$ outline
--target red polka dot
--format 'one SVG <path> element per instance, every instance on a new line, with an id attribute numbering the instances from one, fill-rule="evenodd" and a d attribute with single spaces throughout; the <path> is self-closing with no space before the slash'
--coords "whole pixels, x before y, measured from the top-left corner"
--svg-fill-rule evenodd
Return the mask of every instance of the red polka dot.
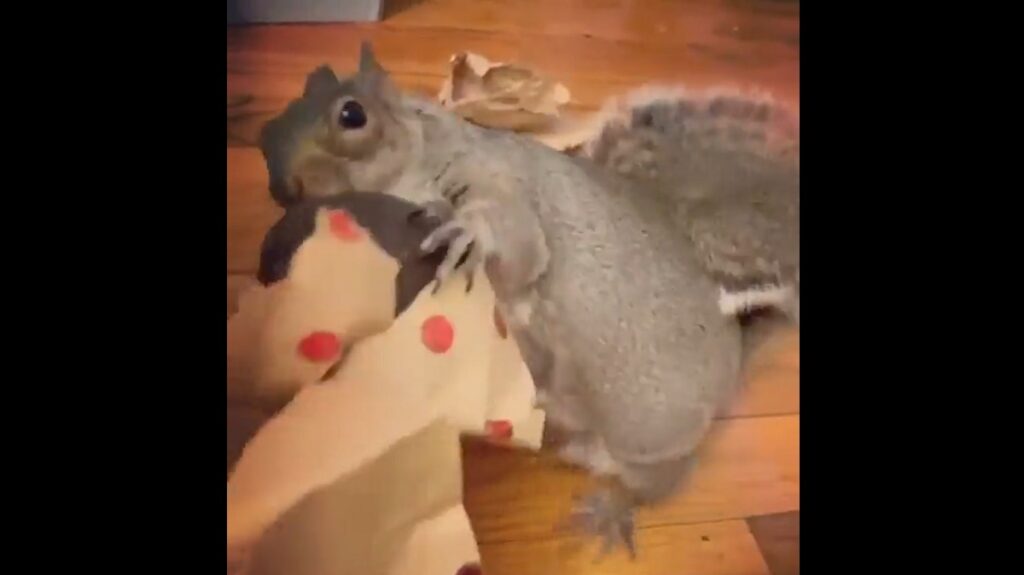
<path id="1" fill-rule="evenodd" d="M 497 307 L 495 306 L 493 313 L 493 318 L 497 332 L 502 339 L 507 339 L 507 326 L 504 320 L 503 316 Z"/>
<path id="2" fill-rule="evenodd" d="M 479 565 L 474 563 L 468 563 L 461 566 L 455 575 L 482 575 L 482 571 Z"/>
<path id="3" fill-rule="evenodd" d="M 431 351 L 435 353 L 445 353 L 451 347 L 454 337 L 454 330 L 450 322 L 444 316 L 438 315 L 434 315 L 423 322 L 421 330 L 421 336 L 423 344 Z"/>
<path id="4" fill-rule="evenodd" d="M 309 334 L 300 341 L 298 348 L 300 354 L 307 359 L 314 362 L 322 362 L 334 359 L 341 352 L 341 343 L 338 337 L 333 333 L 322 331 L 317 331 Z"/>
<path id="5" fill-rule="evenodd" d="M 507 420 L 488 420 L 485 425 L 485 430 L 489 438 L 496 440 L 507 440 L 513 438 L 513 426 L 511 422 Z"/>
<path id="6" fill-rule="evenodd" d="M 363 236 L 357 224 L 350 214 L 343 210 L 331 210 L 328 215 L 330 230 L 337 237 L 345 241 L 357 241 Z"/>

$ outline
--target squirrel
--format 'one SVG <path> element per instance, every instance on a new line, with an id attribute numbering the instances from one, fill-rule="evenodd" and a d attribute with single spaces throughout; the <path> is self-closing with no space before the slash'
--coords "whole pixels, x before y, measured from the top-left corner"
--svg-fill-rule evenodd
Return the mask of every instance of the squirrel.
<path id="1" fill-rule="evenodd" d="M 725 307 L 724 297 L 761 283 L 745 280 L 759 276 L 726 257 L 735 253 L 715 235 L 702 232 L 716 216 L 706 205 L 679 206 L 687 196 L 655 183 L 666 158 L 656 154 L 640 167 L 617 170 L 607 135 L 624 128 L 610 121 L 604 132 L 579 158 L 564 154 L 522 135 L 473 125 L 435 103 L 400 92 L 364 42 L 358 72 L 340 79 L 325 65 L 309 75 L 302 95 L 263 128 L 259 143 L 268 167 L 271 196 L 282 206 L 352 192 L 381 192 L 414 202 L 443 222 L 420 245 L 424 253 L 447 250 L 435 274 L 436 285 L 465 276 L 467 289 L 481 265 L 491 283 L 509 329 L 538 388 L 538 401 L 564 440 L 558 455 L 612 480 L 585 499 L 574 510 L 575 523 L 603 538 L 607 547 L 622 544 L 635 556 L 633 509 L 670 497 L 686 478 L 715 413 L 733 397 L 741 379 L 742 335 L 736 315 L 743 306 Z M 736 179 L 712 180 L 698 199 L 712 198 Z M 690 154 L 689 141 L 682 140 L 675 153 Z M 726 210 L 726 220 L 743 219 Z M 692 178 L 683 185 L 700 185 Z"/>

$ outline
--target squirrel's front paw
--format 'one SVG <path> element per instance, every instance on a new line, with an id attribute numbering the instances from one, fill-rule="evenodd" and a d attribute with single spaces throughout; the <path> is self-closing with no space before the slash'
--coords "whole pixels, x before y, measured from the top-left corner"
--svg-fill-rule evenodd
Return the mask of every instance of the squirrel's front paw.
<path id="1" fill-rule="evenodd" d="M 456 215 L 458 216 L 432 231 L 421 244 L 420 249 L 425 253 L 431 253 L 443 246 L 447 246 L 447 254 L 437 269 L 432 293 L 437 293 L 441 286 L 458 270 L 467 277 L 466 293 L 472 290 L 475 273 L 484 260 L 490 249 L 489 232 L 485 222 L 478 217 Z"/>

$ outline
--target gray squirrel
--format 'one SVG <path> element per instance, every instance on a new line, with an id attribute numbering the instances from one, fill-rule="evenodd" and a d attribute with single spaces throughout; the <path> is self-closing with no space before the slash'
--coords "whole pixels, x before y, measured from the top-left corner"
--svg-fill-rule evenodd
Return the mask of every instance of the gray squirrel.
<path id="1" fill-rule="evenodd" d="M 303 94 L 263 128 L 260 144 L 269 170 L 271 195 L 282 206 L 353 191 L 380 191 L 420 204 L 427 215 L 445 220 L 420 246 L 426 254 L 446 246 L 447 253 L 436 274 L 437 285 L 463 276 L 469 291 L 475 271 L 483 267 L 538 390 L 540 405 L 565 439 L 559 456 L 614 480 L 582 501 L 573 513 L 579 525 L 603 537 L 607 548 L 620 542 L 634 555 L 632 510 L 672 495 L 686 476 L 715 413 L 732 398 L 740 383 L 741 335 L 738 321 L 720 308 L 722 276 L 708 265 L 708 255 L 697 246 L 704 236 L 679 227 L 679 198 L 633 174 L 622 175 L 609 168 L 598 144 L 590 150 L 594 158 L 571 157 L 517 134 L 478 127 L 429 102 L 399 92 L 364 43 L 357 74 L 340 79 L 325 65 L 309 75 Z"/>

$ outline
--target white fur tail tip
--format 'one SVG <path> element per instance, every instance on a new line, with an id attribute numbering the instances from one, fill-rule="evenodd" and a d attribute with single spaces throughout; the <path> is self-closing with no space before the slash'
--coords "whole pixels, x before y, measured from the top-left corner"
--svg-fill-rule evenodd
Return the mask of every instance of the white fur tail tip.
<path id="1" fill-rule="evenodd" d="M 735 316 L 757 309 L 772 308 L 787 309 L 794 297 L 794 289 L 790 286 L 759 286 L 750 289 L 735 291 L 728 291 L 724 288 L 720 288 L 719 305 L 720 310 L 724 315 Z"/>

